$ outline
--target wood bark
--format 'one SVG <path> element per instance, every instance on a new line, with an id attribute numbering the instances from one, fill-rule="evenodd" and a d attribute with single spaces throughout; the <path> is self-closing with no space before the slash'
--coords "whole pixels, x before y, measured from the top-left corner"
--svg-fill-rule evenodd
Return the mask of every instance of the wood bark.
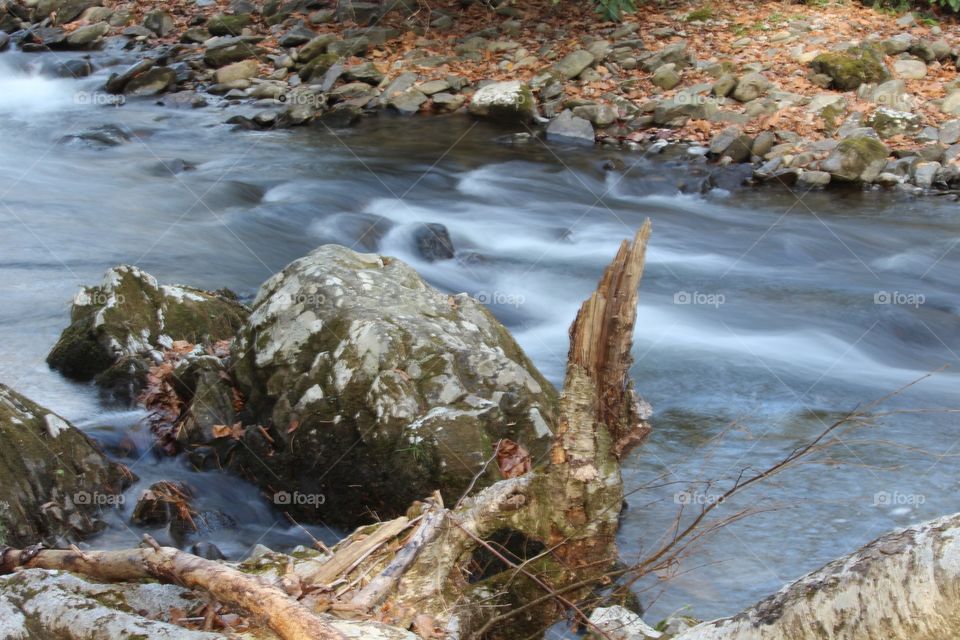
<path id="1" fill-rule="evenodd" d="M 35 554 L 8 548 L 0 559 L 0 569 L 6 574 L 18 568 L 37 568 L 69 571 L 107 581 L 119 582 L 152 578 L 208 593 L 219 602 L 236 606 L 264 620 L 268 626 L 284 640 L 346 640 L 343 635 L 296 600 L 288 596 L 283 590 L 264 580 L 238 571 L 218 562 L 207 560 L 169 547 L 149 546 L 144 548 L 116 551 L 86 551 L 41 550 Z"/>
<path id="2" fill-rule="evenodd" d="M 886 534 L 846 557 L 834 561 L 796 581 L 738 615 L 701 624 L 677 636 L 675 640 L 941 640 L 960 637 L 960 514 L 954 514 Z"/>

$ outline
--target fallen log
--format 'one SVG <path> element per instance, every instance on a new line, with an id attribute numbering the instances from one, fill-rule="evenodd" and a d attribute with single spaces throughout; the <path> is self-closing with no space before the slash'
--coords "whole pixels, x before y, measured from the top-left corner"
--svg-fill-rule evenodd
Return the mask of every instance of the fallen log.
<path id="1" fill-rule="evenodd" d="M 738 615 L 700 624 L 677 636 L 674 640 L 765 640 L 785 638 L 792 640 L 942 640 L 960 636 L 960 514 L 954 514 L 888 533 L 849 555 L 808 574 Z"/>
<path id="2" fill-rule="evenodd" d="M 169 547 L 161 547 L 150 539 L 146 546 L 135 549 L 112 551 L 53 550 L 32 548 L 27 550 L 5 549 L 0 554 L 0 573 L 8 573 L 21 568 L 36 568 L 68 571 L 107 581 L 131 581 L 151 578 L 207 593 L 219 602 L 236 606 L 266 621 L 267 626 L 284 640 L 346 640 L 345 636 L 278 587 L 263 579 L 243 573 L 221 563 L 204 559 Z"/>

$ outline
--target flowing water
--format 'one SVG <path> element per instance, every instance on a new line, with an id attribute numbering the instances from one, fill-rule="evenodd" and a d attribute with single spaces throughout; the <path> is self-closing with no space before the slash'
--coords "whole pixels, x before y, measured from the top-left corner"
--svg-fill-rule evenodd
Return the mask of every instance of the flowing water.
<path id="1" fill-rule="evenodd" d="M 126 461 L 141 478 L 94 546 L 129 546 L 143 530 L 128 524 L 133 499 L 156 479 L 183 479 L 201 490 L 200 504 L 229 511 L 241 526 L 210 535 L 230 557 L 241 557 L 257 542 L 284 549 L 311 540 L 269 507 L 254 488 L 224 475 L 192 473 L 184 462 L 154 456 L 140 413 L 102 406 L 93 387 L 67 381 L 47 368 L 43 358 L 68 320 L 69 301 L 81 285 L 98 282 L 104 270 L 118 263 L 135 263 L 162 280 L 252 295 L 267 277 L 320 244 L 332 242 L 402 257 L 440 289 L 471 292 L 492 307 L 545 374 L 559 385 L 566 352 L 566 328 L 616 249 L 649 216 L 655 225 L 640 299 L 633 374 L 639 390 L 655 408 L 653 436 L 627 460 L 623 474 L 630 494 L 619 541 L 625 560 L 641 558 L 665 542 L 680 506 L 686 518 L 730 485 L 689 483 L 759 471 L 796 448 L 842 414 L 959 358 L 960 294 L 955 285 L 960 263 L 960 214 L 954 201 L 873 193 L 732 189 L 687 196 L 676 187 L 704 168 L 683 158 L 549 146 L 455 116 L 406 119 L 383 117 L 352 130 L 230 131 L 222 109 L 177 110 L 142 101 L 117 107 L 95 91 L 104 74 L 77 82 L 37 74 L 46 57 L 0 56 L 0 380 L 69 418 L 111 449 L 134 449 Z M 721 505 L 713 513 L 726 518 L 749 508 L 759 512 L 689 549 L 672 580 L 647 579 L 637 585 L 654 621 L 685 606 L 698 617 L 725 615 L 889 529 L 957 510 L 958 421 L 940 410 L 957 405 L 958 375 L 947 369 L 891 400 L 885 409 L 922 409 L 926 412 L 880 415 L 873 425 L 847 433 L 813 464 L 798 467 Z M 418 256 L 411 239 L 417 224 L 444 223 L 463 259 L 430 263 Z M 62 136 L 109 124 L 123 127 L 133 138 L 114 147 L 58 141 Z M 337 533 L 317 524 L 311 534 L 332 541 Z"/>

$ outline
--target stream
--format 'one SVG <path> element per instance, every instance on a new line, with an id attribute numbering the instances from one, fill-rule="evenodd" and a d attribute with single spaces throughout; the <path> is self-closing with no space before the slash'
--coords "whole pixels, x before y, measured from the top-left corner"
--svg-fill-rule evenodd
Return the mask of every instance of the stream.
<path id="1" fill-rule="evenodd" d="M 42 72 L 49 55 L 0 54 L 0 380 L 74 422 L 111 451 L 128 451 L 125 461 L 140 478 L 92 547 L 129 547 L 146 530 L 128 523 L 137 494 L 156 479 L 181 479 L 199 490 L 199 507 L 225 509 L 240 525 L 209 536 L 233 560 L 247 554 L 258 543 L 282 550 L 311 542 L 308 534 L 275 511 L 253 487 L 225 474 L 192 472 L 183 460 L 156 456 L 141 412 L 102 405 L 94 387 L 68 381 L 46 367 L 44 358 L 66 324 L 72 295 L 117 263 L 137 264 L 163 282 L 233 290 L 248 299 L 271 274 L 323 243 L 399 256 L 440 289 L 474 294 L 505 323 L 543 373 L 561 385 L 569 324 L 618 246 L 650 216 L 654 229 L 640 294 L 633 375 L 638 389 L 655 409 L 652 438 L 625 462 L 624 477 L 629 496 L 618 542 L 625 561 L 637 560 L 666 542 L 681 506 L 684 519 L 719 497 L 733 478 L 762 470 L 814 437 L 835 419 L 945 365 L 953 365 L 891 399 L 871 424 L 846 432 L 816 458 L 725 501 L 714 512 L 718 518 L 756 510 L 688 550 L 668 582 L 653 576 L 635 585 L 652 623 L 679 609 L 703 619 L 729 614 L 890 529 L 958 510 L 960 435 L 955 416 L 941 411 L 958 405 L 960 350 L 960 209 L 944 197 L 915 198 L 878 192 L 732 188 L 733 179 L 704 194 L 677 190 L 709 169 L 694 157 L 550 145 L 456 115 L 404 119 L 381 116 L 348 130 L 233 131 L 219 105 L 193 110 L 166 108 L 146 99 L 116 106 L 98 92 L 110 64 L 124 61 L 107 52 L 94 77 L 67 81 Z M 414 248 L 413 231 L 424 222 L 445 224 L 461 259 L 428 263 Z M 130 139 L 113 146 L 60 138 L 105 125 L 119 127 Z M 341 533 L 316 523 L 306 530 L 330 544 Z"/>

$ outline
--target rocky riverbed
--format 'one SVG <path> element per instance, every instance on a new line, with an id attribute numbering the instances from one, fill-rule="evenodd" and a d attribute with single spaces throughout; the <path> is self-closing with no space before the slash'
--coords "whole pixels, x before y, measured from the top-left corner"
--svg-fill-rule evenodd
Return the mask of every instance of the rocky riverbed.
<path id="1" fill-rule="evenodd" d="M 647 8 L 619 24 L 599 22 L 588 7 L 465 3 L 423 9 L 402 0 L 380 3 L 353 0 L 328 6 L 322 0 L 193 2 L 170 8 L 109 0 L 46 0 L 32 4 L 6 3 L 2 9 L 0 47 L 60 52 L 53 72 L 74 77 L 90 74 L 98 64 L 81 52 L 100 48 L 129 63 L 99 90 L 77 98 L 114 106 L 131 99 L 151 99 L 173 108 L 224 108 L 224 120 L 241 128 L 270 129 L 298 126 L 347 127 L 385 110 L 406 116 L 467 110 L 473 117 L 498 121 L 524 136 L 544 136 L 560 143 L 616 145 L 656 154 L 674 145 L 718 163 L 752 163 L 751 181 L 784 184 L 807 190 L 841 183 L 917 191 L 951 191 L 960 184 L 960 86 L 957 82 L 957 28 L 952 20 L 941 24 L 908 13 L 898 16 L 857 5 L 691 5 L 669 10 Z M 99 131 L 87 136 L 108 145 L 122 140 L 115 132 Z"/>

